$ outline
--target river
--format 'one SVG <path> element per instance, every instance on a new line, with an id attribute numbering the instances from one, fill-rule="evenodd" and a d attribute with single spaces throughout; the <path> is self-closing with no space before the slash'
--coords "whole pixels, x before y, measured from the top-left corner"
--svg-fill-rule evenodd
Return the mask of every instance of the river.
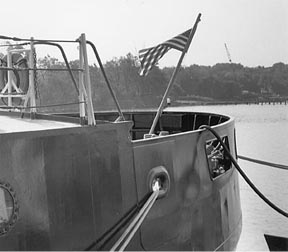
<path id="1" fill-rule="evenodd" d="M 210 112 L 229 115 L 234 117 L 236 126 L 236 141 L 238 154 L 244 156 L 285 165 L 288 165 L 288 105 L 245 105 L 241 105 L 194 106 L 180 108 L 189 111 L 197 111 Z M 276 212 L 264 203 L 249 187 L 241 176 L 239 176 L 240 186 L 241 203 L 243 218 L 243 226 L 241 236 L 238 244 L 237 251 L 269 251 L 268 247 L 265 241 L 264 234 L 288 237 L 288 219 Z M 288 212 L 288 171 L 278 169 L 256 164 L 239 159 L 240 166 L 260 191 L 279 207 Z M 170 110 L 175 109 L 171 106 Z"/>

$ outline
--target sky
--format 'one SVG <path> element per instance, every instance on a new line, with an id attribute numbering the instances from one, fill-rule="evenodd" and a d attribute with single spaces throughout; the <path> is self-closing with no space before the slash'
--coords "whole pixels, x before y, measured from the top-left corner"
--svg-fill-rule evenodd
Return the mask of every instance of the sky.
<path id="1" fill-rule="evenodd" d="M 14 0 L 12 1 L 1 1 L 0 5 L 1 13 L 0 35 L 15 37 L 28 38 L 32 37 L 40 39 L 77 39 L 81 33 L 86 33 L 86 38 L 95 44 L 103 62 L 124 56 L 130 53 L 137 56 L 138 50 L 148 47 L 155 46 L 185 31 L 193 26 L 199 13 L 203 14 L 188 52 L 182 64 L 188 66 L 193 64 L 204 65 L 213 65 L 217 63 L 229 63 L 224 44 L 226 43 L 231 56 L 232 62 L 251 67 L 262 66 L 269 67 L 275 63 L 282 62 L 288 65 L 288 0 L 81 0 L 51 0 L 47 1 L 37 0 Z M 159 62 L 160 67 L 176 65 L 180 55 L 179 51 L 171 50 Z M 66 47 L 68 60 L 76 59 L 78 54 L 76 45 Z M 48 54 L 60 59 L 60 55 L 54 54 L 45 46 L 37 49 L 37 54 L 43 57 Z"/>

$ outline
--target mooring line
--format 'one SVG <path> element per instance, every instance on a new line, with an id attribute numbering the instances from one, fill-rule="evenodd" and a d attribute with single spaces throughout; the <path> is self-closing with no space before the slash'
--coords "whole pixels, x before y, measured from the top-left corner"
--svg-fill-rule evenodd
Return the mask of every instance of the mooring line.
<path id="1" fill-rule="evenodd" d="M 205 125 L 203 125 L 199 128 L 201 129 L 205 129 L 211 132 L 217 139 L 220 142 L 226 153 L 229 157 L 231 161 L 240 174 L 248 184 L 260 198 L 272 208 L 280 214 L 288 218 L 288 212 L 285 211 L 280 208 L 270 201 L 267 197 L 262 194 L 259 190 L 252 182 L 240 167 L 235 159 L 230 152 L 230 151 L 222 140 L 218 133 L 213 129 L 209 126 Z"/>
<path id="2" fill-rule="evenodd" d="M 256 159 L 250 158 L 251 157 L 246 157 L 241 155 L 237 155 L 237 157 L 243 160 L 252 162 L 263 165 L 272 167 L 281 169 L 288 170 L 288 166 L 287 166 L 280 164 L 273 163 L 269 162 Z"/>
<path id="3" fill-rule="evenodd" d="M 138 202 L 127 211 L 119 220 L 98 238 L 89 245 L 84 251 L 89 251 L 96 247 L 96 250 L 102 250 L 117 233 L 130 221 L 136 213 L 137 212 L 141 209 L 147 200 L 151 195 L 152 194 L 148 193 Z"/>
<path id="4" fill-rule="evenodd" d="M 154 191 L 136 216 L 121 236 L 113 246 L 110 251 L 116 251 L 117 248 L 121 245 L 121 246 L 118 251 L 124 251 L 124 250 L 129 243 L 140 226 L 149 212 L 156 200 L 159 194 L 159 188 Z"/>

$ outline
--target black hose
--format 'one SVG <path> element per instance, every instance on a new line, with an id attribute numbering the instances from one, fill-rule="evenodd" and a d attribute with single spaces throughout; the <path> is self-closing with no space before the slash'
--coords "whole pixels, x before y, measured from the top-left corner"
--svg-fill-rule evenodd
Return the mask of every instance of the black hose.
<path id="1" fill-rule="evenodd" d="M 244 179 L 248 184 L 260 198 L 272 208 L 280 214 L 288 218 L 288 212 L 285 211 L 281 209 L 273 203 L 261 193 L 247 176 L 244 172 L 240 167 L 237 162 L 231 154 L 229 150 L 224 143 L 221 138 L 216 131 L 209 126 L 205 125 L 203 125 L 199 128 L 201 129 L 205 129 L 211 132 L 217 139 L 220 143 L 224 149 L 224 150 L 231 160 L 233 164 L 238 171 Z"/>

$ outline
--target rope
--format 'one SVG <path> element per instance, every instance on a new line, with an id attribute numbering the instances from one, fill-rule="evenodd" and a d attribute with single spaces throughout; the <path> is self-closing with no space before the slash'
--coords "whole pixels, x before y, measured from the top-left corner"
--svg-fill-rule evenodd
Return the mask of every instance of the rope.
<path id="1" fill-rule="evenodd" d="M 120 247 L 119 251 L 124 251 L 127 246 L 140 226 L 143 222 L 145 218 L 154 204 L 159 194 L 159 190 L 158 190 L 154 192 L 153 193 L 151 196 L 151 202 L 147 208 L 144 212 L 140 219 L 134 227 L 132 231 L 130 233 L 128 237 L 121 247 Z"/>
<path id="2" fill-rule="evenodd" d="M 119 250 L 119 251 L 123 251 L 129 243 L 140 226 L 149 212 L 156 200 L 159 194 L 159 188 L 157 188 L 151 195 L 132 222 L 130 224 L 118 240 L 111 249 L 110 251 L 115 251 L 120 245 L 122 242 L 122 245 Z M 125 240 L 126 236 L 128 238 Z"/>
<path id="3" fill-rule="evenodd" d="M 229 150 L 223 142 L 221 138 L 216 131 L 209 126 L 205 125 L 203 125 L 199 128 L 201 129 L 205 129 L 211 132 L 217 139 L 223 147 L 226 153 L 229 157 L 233 164 L 240 174 L 248 184 L 260 198 L 272 208 L 280 214 L 288 218 L 288 212 L 285 211 L 281 209 L 273 203 L 260 192 L 257 188 L 247 176 L 237 163 L 237 162 L 231 154 Z"/>
<path id="4" fill-rule="evenodd" d="M 256 163 L 263 165 L 270 166 L 276 168 L 287 170 L 288 170 L 288 166 L 287 166 L 280 164 L 272 163 L 264 161 L 251 158 L 239 155 L 237 155 L 237 157 L 243 160 L 244 160 Z"/>
<path id="5" fill-rule="evenodd" d="M 107 244 L 123 227 L 131 220 L 135 213 L 141 209 L 147 200 L 149 198 L 150 194 L 148 194 L 144 196 L 144 198 L 138 203 L 137 203 L 128 210 L 116 223 L 105 232 L 96 240 L 89 245 L 84 251 L 89 251 L 94 247 L 98 245 L 98 246 L 97 250 L 102 250 Z M 102 241 L 102 245 L 99 246 L 99 245 Z"/>

